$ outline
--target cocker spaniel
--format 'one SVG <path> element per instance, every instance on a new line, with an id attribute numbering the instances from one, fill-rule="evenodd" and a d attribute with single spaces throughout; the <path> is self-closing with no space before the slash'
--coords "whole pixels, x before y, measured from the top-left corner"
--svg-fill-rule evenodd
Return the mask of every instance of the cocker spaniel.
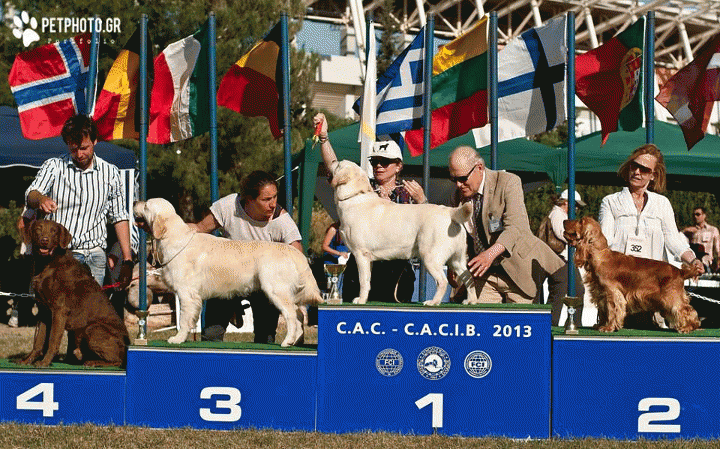
<path id="1" fill-rule="evenodd" d="M 659 312 L 679 333 L 688 333 L 700 327 L 700 322 L 697 313 L 689 303 L 689 298 L 684 289 L 684 280 L 699 275 L 696 268 L 685 264 L 679 269 L 665 262 L 626 255 L 610 249 L 598 222 L 589 216 L 578 220 L 564 220 L 564 236 L 569 244 L 575 246 L 576 251 L 574 259 L 576 266 L 586 269 L 585 283 L 589 285 L 591 300 L 598 308 L 598 330 L 605 332 L 613 332 L 622 328 L 627 315 L 642 312 Z"/>

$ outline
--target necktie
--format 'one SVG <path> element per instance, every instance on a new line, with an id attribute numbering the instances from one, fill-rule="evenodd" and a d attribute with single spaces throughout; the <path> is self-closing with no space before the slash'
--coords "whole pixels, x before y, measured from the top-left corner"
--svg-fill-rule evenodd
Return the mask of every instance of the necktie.
<path id="1" fill-rule="evenodd" d="M 475 229 L 473 236 L 475 255 L 480 254 L 485 249 L 482 236 L 484 229 L 482 219 L 482 214 L 483 194 L 476 194 L 473 198 L 473 222 Z"/>

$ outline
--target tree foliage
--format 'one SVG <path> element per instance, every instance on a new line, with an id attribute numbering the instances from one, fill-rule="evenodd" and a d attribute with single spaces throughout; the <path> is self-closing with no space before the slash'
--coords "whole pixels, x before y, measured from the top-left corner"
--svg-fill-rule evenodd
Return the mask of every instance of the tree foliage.
<path id="1" fill-rule="evenodd" d="M 227 70 L 277 23 L 283 10 L 291 17 L 289 34 L 291 39 L 301 26 L 305 8 L 300 0 L 279 1 L 275 0 L 194 1 L 170 0 L 113 0 L 64 2 L 56 0 L 37 1 L 15 0 L 11 7 L 16 11 L 27 11 L 31 17 L 92 17 L 120 19 L 121 29 L 119 33 L 103 33 L 98 66 L 99 90 L 118 53 L 139 24 L 140 16 L 147 13 L 154 56 L 158 55 L 167 45 L 194 33 L 206 20 L 211 11 L 215 13 L 217 28 L 216 55 L 218 84 Z M 169 145 L 148 145 L 148 195 L 165 197 L 176 204 L 184 219 L 193 220 L 210 202 L 209 156 L 210 140 L 208 134 Z M 240 178 L 254 169 L 262 169 L 277 175 L 283 174 L 283 141 L 274 141 L 265 118 L 247 118 L 224 108 L 218 108 L 218 159 L 220 196 L 238 190 Z M 291 43 L 291 105 L 292 147 L 297 153 L 312 129 L 309 124 L 312 84 L 319 62 L 319 57 L 293 48 Z M 0 74 L 6 80 L 15 54 L 26 50 L 8 27 L 3 27 L 0 36 L 1 47 Z M 6 82 L 0 89 L 0 104 L 16 105 Z M 69 37 L 77 33 L 41 34 L 42 40 L 37 45 Z M 137 141 L 116 141 L 121 145 L 138 151 L 139 146 Z"/>

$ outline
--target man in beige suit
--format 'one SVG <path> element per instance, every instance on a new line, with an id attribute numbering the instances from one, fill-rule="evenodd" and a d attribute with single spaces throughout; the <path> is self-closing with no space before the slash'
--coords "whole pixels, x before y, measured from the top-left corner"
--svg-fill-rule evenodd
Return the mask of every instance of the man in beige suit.
<path id="1" fill-rule="evenodd" d="M 543 278 L 562 268 L 565 263 L 549 247 L 532 233 L 524 203 L 521 181 L 518 176 L 507 172 L 486 169 L 483 160 L 472 147 L 460 146 L 452 153 L 449 160 L 450 179 L 457 185 L 456 202 L 474 201 L 473 227 L 468 239 L 469 268 L 475 279 L 479 301 L 489 303 L 533 303 Z"/>

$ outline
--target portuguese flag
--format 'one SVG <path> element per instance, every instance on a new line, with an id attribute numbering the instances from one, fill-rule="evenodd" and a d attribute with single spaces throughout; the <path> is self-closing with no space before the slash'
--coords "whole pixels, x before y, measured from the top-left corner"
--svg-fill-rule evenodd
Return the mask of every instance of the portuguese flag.
<path id="1" fill-rule="evenodd" d="M 137 92 L 139 84 L 140 48 L 141 35 L 139 27 L 130 38 L 113 63 L 97 101 L 93 118 L 96 122 L 99 133 L 99 140 L 131 139 L 139 140 L 140 114 Z M 152 46 L 148 36 L 147 41 L 147 67 L 152 73 Z M 152 74 L 147 77 L 152 78 Z"/>
<path id="2" fill-rule="evenodd" d="M 222 79 L 217 95 L 218 104 L 246 116 L 263 116 L 268 119 L 271 132 L 275 139 L 281 137 L 281 129 L 283 121 L 281 115 L 282 111 L 279 105 L 279 97 L 281 77 L 281 67 L 278 60 L 281 43 L 281 26 L 279 21 L 263 39 L 231 67 Z"/>
<path id="3" fill-rule="evenodd" d="M 155 78 L 151 92 L 150 119 L 147 142 L 161 144 L 179 141 L 205 133 L 210 129 L 209 61 L 208 20 L 202 28 L 193 35 L 169 45 L 154 61 Z"/>
<path id="4" fill-rule="evenodd" d="M 483 126 L 488 122 L 487 111 L 487 77 L 488 19 L 486 15 L 470 30 L 458 38 L 439 48 L 433 60 L 432 94 L 431 107 L 432 113 L 431 148 L 434 148 L 453 138 L 464 134 L 475 128 Z M 416 156 L 423 153 L 423 129 L 406 131 L 405 140 L 410 154 Z"/>
<path id="5" fill-rule="evenodd" d="M 625 30 L 597 48 L 576 57 L 576 93 L 586 106 L 598 116 L 602 129 L 602 144 L 605 144 L 609 134 L 618 130 L 618 126 L 624 131 L 634 131 L 642 125 L 643 117 L 642 90 L 642 70 L 645 20 L 643 16 Z"/>

